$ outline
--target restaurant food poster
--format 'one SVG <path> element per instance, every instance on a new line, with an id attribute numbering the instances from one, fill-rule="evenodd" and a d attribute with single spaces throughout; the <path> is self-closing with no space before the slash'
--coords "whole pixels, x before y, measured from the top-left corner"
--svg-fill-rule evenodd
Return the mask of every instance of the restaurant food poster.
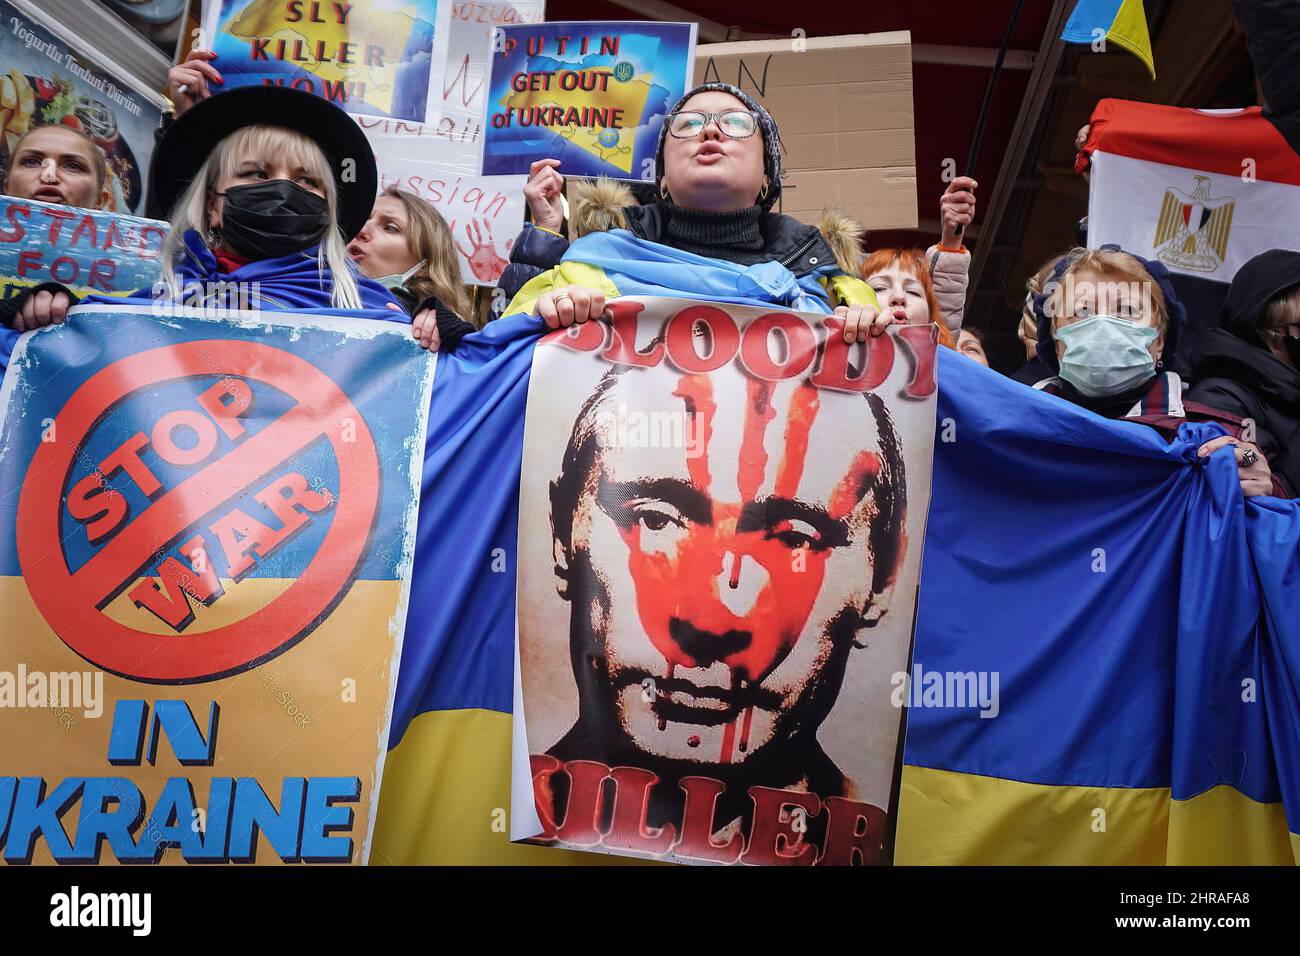
<path id="1" fill-rule="evenodd" d="M 356 0 L 352 2 L 327 2 L 323 0 L 206 0 L 204 11 L 204 36 L 210 37 L 226 87 L 266 84 L 285 85 L 321 96 L 349 112 L 423 122 L 430 91 L 438 87 L 440 71 L 432 55 L 439 0 Z"/>
<path id="2" fill-rule="evenodd" d="M 86 57 L 86 51 L 73 49 L 53 32 L 5 0 L 0 0 L 0 126 L 3 130 L 1 154 L 6 172 L 13 150 L 24 133 L 36 126 L 61 124 L 85 133 L 102 149 L 107 160 L 110 192 L 107 210 L 128 213 L 141 212 L 161 108 L 119 76 L 103 70 Z"/>
<path id="3" fill-rule="evenodd" d="M 516 748 L 511 770 L 524 805 L 512 799 L 512 836 L 552 846 L 688 863 L 803 865 L 884 863 L 902 710 L 895 676 L 907 672 L 930 484 L 936 391 L 934 326 L 898 326 L 866 343 L 845 345 L 836 319 L 781 310 L 632 296 L 609 303 L 612 319 L 549 334 L 535 349 L 528 397 L 520 494 L 517 609 L 519 668 L 525 753 Z M 531 776 L 531 794 L 518 783 L 521 772 Z M 535 805 L 536 827 L 522 829 Z"/>
<path id="4" fill-rule="evenodd" d="M 77 306 L 63 325 L 28 333 L 18 341 L 0 393 L 0 856 L 7 863 L 364 863 L 373 825 L 406 619 L 429 396 L 436 363 L 402 323 L 214 308 L 183 310 L 154 304 Z"/>
<path id="5" fill-rule="evenodd" d="M 690 86 L 697 26 L 692 23 L 636 22 L 559 22 L 499 27 L 490 40 L 491 60 L 483 161 L 483 174 L 526 174 L 532 161 L 545 156 L 560 159 L 565 176 L 603 176 L 626 180 L 652 180 L 658 135 L 667 112 Z"/>

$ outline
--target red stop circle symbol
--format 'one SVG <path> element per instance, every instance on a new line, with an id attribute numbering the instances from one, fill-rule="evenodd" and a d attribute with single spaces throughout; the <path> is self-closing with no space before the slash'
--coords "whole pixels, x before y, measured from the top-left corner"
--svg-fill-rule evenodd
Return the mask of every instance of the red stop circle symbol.
<path id="1" fill-rule="evenodd" d="M 336 383 L 309 362 L 280 349 L 252 342 L 203 340 L 148 350 L 108 364 L 78 388 L 59 412 L 53 425 L 57 441 L 42 442 L 33 457 L 20 493 L 17 518 L 18 557 L 29 592 L 45 621 L 70 648 L 96 666 L 128 678 L 157 683 L 188 683 L 218 678 L 244 670 L 292 646 L 324 620 L 350 587 L 368 544 L 378 503 L 379 467 L 374 441 L 360 413 Z M 102 608 L 145 573 L 156 554 L 174 544 L 185 531 L 219 512 L 222 506 L 271 476 L 277 467 L 322 437 L 329 442 L 337 462 L 339 483 L 330 527 L 302 574 L 273 600 L 237 621 L 199 633 L 158 634 L 129 627 L 107 616 Z M 145 388 L 178 379 L 210 377 L 225 375 L 272 386 L 296 401 L 294 406 L 170 488 L 160 489 L 149 506 L 129 518 L 76 572 L 70 571 L 60 532 L 62 501 L 82 444 L 107 412 Z"/>

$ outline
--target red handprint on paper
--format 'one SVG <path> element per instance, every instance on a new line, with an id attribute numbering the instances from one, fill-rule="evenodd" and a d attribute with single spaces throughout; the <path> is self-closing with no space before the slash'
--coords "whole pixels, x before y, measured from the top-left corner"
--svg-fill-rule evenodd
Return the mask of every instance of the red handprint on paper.
<path id="1" fill-rule="evenodd" d="M 508 264 L 508 259 L 501 257 L 496 250 L 489 219 L 483 218 L 481 228 L 478 220 L 472 220 L 465 226 L 465 233 L 473 248 L 467 251 L 454 237 L 455 223 L 452 223 L 453 240 L 460 255 L 468 262 L 470 269 L 476 278 L 484 282 L 497 282 Z M 505 242 L 505 251 L 508 253 L 513 244 L 513 238 Z"/>

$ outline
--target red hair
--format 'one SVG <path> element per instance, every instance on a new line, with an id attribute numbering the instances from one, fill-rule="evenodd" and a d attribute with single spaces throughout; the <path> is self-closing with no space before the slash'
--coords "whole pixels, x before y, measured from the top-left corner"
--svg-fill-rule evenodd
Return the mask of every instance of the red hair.
<path id="1" fill-rule="evenodd" d="M 955 348 L 955 344 L 943 321 L 943 316 L 934 292 L 929 268 L 923 251 L 919 249 L 885 248 L 869 254 L 863 261 L 860 268 L 862 278 L 867 281 L 874 275 L 896 265 L 901 269 L 912 274 L 921 284 L 932 322 L 939 326 L 939 343 L 950 348 Z"/>

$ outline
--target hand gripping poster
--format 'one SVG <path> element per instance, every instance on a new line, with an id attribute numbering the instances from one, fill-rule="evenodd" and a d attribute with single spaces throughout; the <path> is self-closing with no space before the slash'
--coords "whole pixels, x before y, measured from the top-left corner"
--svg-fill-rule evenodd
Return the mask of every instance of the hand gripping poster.
<path id="1" fill-rule="evenodd" d="M 565 176 L 606 177 L 625 180 L 652 180 L 658 135 L 667 113 L 688 88 L 694 58 L 696 24 L 639 22 L 553 22 L 498 27 L 492 36 L 482 173 L 487 174 L 528 174 L 531 162 L 542 157 L 560 159 Z"/>
<path id="2" fill-rule="evenodd" d="M 431 56 L 439 0 L 216 0 L 204 0 L 203 33 L 211 39 L 227 87 L 267 84 L 285 85 L 321 96 L 349 112 L 424 122 L 430 93 L 441 74 Z"/>
<path id="3" fill-rule="evenodd" d="M 372 832 L 405 624 L 428 403 L 435 365 L 401 323 L 282 313 L 88 305 L 72 309 L 65 324 L 26 334 L 16 347 L 0 392 L 0 856 L 6 864 L 364 863 Z"/>
<path id="4" fill-rule="evenodd" d="M 611 302 L 612 319 L 549 334 L 536 349 L 530 385 L 520 494 L 518 644 L 526 757 L 516 747 L 514 775 L 526 759 L 539 826 L 532 840 L 553 846 L 696 864 L 866 865 L 884 863 L 902 712 L 893 677 L 908 667 L 933 453 L 936 343 L 932 326 L 902 326 L 866 343 L 845 344 L 836 317 L 671 299 L 627 298 Z"/>

